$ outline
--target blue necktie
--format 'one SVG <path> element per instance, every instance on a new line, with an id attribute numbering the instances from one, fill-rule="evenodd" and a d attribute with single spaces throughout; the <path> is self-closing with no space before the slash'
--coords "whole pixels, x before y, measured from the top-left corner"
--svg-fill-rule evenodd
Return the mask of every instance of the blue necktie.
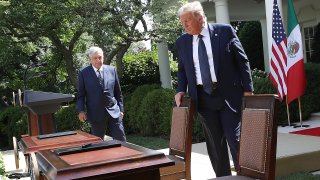
<path id="1" fill-rule="evenodd" d="M 198 53 L 200 68 L 201 75 L 202 79 L 203 87 L 204 91 L 208 94 L 211 94 L 213 89 L 213 85 L 211 75 L 210 70 L 207 53 L 205 45 L 203 39 L 202 40 L 203 35 L 199 34 L 198 36 L 199 38 Z"/>
<path id="2" fill-rule="evenodd" d="M 102 87 L 103 89 L 104 87 L 104 81 L 99 70 L 97 70 L 98 75 L 98 79 L 100 84 Z"/>

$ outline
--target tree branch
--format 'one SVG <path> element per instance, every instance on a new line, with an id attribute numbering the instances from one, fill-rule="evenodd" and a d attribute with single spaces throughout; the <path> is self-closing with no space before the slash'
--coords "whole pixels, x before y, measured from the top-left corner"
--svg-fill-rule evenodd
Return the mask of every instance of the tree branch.
<path id="1" fill-rule="evenodd" d="M 74 35 L 70 41 L 69 46 L 69 50 L 73 50 L 75 44 L 78 40 L 82 34 L 83 32 L 79 30 L 77 31 L 76 31 Z"/>

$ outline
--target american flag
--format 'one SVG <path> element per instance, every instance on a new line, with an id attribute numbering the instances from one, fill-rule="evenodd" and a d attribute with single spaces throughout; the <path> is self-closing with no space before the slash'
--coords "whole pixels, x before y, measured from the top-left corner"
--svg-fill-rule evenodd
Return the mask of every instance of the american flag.
<path id="1" fill-rule="evenodd" d="M 272 50 L 270 64 L 270 79 L 276 88 L 279 96 L 281 102 L 283 98 L 287 93 L 287 86 L 286 82 L 287 76 L 287 45 L 286 47 L 287 42 L 286 35 L 284 29 L 280 12 L 278 7 L 277 0 L 274 0 L 273 7 L 272 33 Z"/>

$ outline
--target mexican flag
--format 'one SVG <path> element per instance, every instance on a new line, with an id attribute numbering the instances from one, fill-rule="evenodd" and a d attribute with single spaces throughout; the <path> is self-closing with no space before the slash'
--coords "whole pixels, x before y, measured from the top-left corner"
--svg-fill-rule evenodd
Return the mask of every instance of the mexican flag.
<path id="1" fill-rule="evenodd" d="M 288 31 L 287 36 L 288 34 L 287 41 L 287 56 L 288 54 L 287 61 L 287 102 L 288 104 L 305 93 L 306 85 L 306 77 L 304 68 L 303 51 L 303 46 L 300 28 L 297 19 L 294 9 L 293 5 L 292 0 L 288 0 Z"/>

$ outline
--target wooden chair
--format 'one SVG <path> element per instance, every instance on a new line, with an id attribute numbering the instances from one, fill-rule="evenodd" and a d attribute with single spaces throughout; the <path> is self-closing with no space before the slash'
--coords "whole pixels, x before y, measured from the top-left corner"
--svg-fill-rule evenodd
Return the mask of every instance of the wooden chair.
<path id="1" fill-rule="evenodd" d="M 185 179 L 190 180 L 191 178 L 191 157 L 192 135 L 192 130 L 194 111 L 194 106 L 192 102 L 191 98 L 186 98 L 186 97 L 182 99 L 182 104 L 178 107 L 173 107 L 172 115 L 171 130 L 169 149 L 169 155 L 166 156 L 175 162 L 175 165 L 162 168 L 160 168 L 160 172 L 161 180 Z"/>
<path id="2" fill-rule="evenodd" d="M 241 127 L 240 144 L 238 158 L 239 165 L 238 166 L 238 176 L 228 176 L 216 178 L 220 180 L 237 179 L 244 180 L 248 179 L 273 180 L 275 179 L 276 150 L 277 136 L 278 104 L 277 96 L 270 94 L 260 94 L 262 95 L 245 96 L 243 100 Z"/>

